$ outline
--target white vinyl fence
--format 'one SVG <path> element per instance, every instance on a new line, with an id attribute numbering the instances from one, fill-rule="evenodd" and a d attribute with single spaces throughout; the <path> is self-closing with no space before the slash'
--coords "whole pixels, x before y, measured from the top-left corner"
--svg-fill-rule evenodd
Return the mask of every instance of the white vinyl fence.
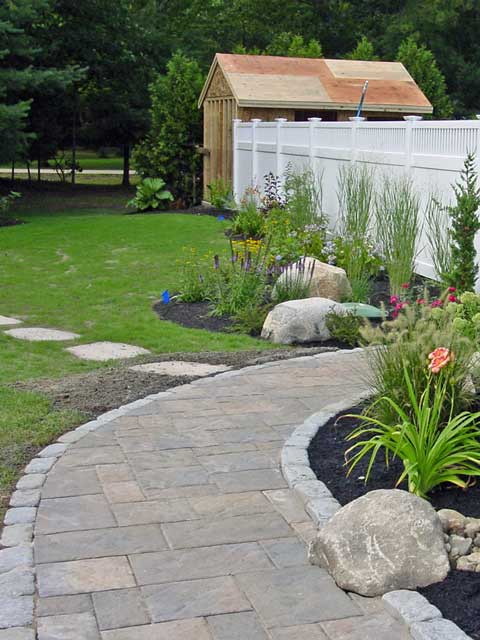
<path id="1" fill-rule="evenodd" d="M 404 121 L 323 122 L 312 117 L 308 122 L 289 122 L 284 119 L 268 122 L 253 120 L 249 122 L 234 121 L 233 136 L 234 160 L 233 190 L 238 199 L 248 186 L 262 187 L 265 175 L 271 172 L 281 178 L 288 164 L 299 169 L 310 165 L 322 182 L 324 211 L 329 217 L 332 229 L 334 229 L 338 210 L 337 191 L 337 176 L 341 166 L 349 162 L 366 163 L 374 170 L 375 180 L 380 182 L 385 175 L 409 175 L 421 199 L 423 208 L 433 192 L 445 205 L 453 201 L 451 184 L 457 180 L 468 151 L 476 152 L 480 164 L 480 121 L 422 121 L 411 119 Z M 433 278 L 434 272 L 425 237 L 419 237 L 417 269 L 420 274 Z M 480 254 L 480 238 L 477 237 L 477 254 Z"/>

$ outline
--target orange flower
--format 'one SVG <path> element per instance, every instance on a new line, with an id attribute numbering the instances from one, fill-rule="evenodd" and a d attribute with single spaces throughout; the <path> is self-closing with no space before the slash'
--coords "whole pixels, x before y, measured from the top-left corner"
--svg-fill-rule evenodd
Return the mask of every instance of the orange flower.
<path id="1" fill-rule="evenodd" d="M 449 363 L 453 361 L 454 357 L 453 353 L 447 348 L 441 347 L 437 347 L 434 351 L 430 353 L 428 357 L 430 361 L 428 367 L 432 373 L 436 374 Z"/>

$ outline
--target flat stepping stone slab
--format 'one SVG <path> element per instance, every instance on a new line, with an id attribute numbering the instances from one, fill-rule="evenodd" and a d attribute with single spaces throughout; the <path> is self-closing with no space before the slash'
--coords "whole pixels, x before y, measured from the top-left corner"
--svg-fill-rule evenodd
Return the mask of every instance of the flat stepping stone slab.
<path id="1" fill-rule="evenodd" d="M 72 332 L 43 328 L 18 328 L 5 331 L 6 334 L 12 337 L 23 340 L 35 342 L 38 341 L 60 341 L 73 340 L 79 338 L 80 335 Z"/>
<path id="2" fill-rule="evenodd" d="M 105 341 L 68 347 L 66 350 L 80 359 L 96 361 L 103 361 L 132 358 L 141 355 L 149 354 L 150 352 L 146 349 L 136 346 L 123 343 L 116 343 Z"/>
<path id="3" fill-rule="evenodd" d="M 11 317 L 0 315 L 0 326 L 8 326 L 21 324 L 22 322 L 21 320 Z"/>
<path id="4" fill-rule="evenodd" d="M 192 376 L 201 377 L 229 370 L 231 367 L 224 365 L 214 365 L 196 362 L 178 361 L 167 361 L 163 362 L 155 362 L 132 366 L 131 370 L 142 373 L 173 376 Z"/>

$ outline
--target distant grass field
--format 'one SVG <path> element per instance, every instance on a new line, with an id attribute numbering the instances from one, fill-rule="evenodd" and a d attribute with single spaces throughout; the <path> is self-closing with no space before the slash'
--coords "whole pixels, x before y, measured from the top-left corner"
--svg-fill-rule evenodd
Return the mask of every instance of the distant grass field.
<path id="1" fill-rule="evenodd" d="M 158 319 L 151 307 L 164 289 L 177 289 L 177 261 L 184 247 L 194 246 L 200 254 L 208 251 L 219 253 L 227 248 L 224 235 L 225 223 L 213 217 L 176 214 L 142 215 L 124 215 L 124 204 L 135 190 L 103 186 L 46 185 L 25 185 L 24 196 L 16 205 L 15 214 L 25 220 L 26 224 L 0 228 L 0 272 L 3 276 L 0 291 L 0 314 L 24 319 L 24 326 L 43 326 L 73 331 L 82 335 L 78 343 L 106 340 L 135 344 L 156 352 L 248 349 L 267 345 L 245 335 L 213 333 L 185 328 Z M 0 512 L 20 468 L 36 450 L 79 421 L 80 417 L 73 412 L 53 411 L 45 397 L 12 389 L 8 384 L 35 378 L 58 378 L 71 373 L 88 371 L 106 365 L 79 360 L 65 351 L 62 343 L 32 343 L 14 339 L 0 332 Z M 0 181 L 0 187 L 8 185 L 8 181 Z"/>
<path id="2" fill-rule="evenodd" d="M 76 153 L 77 161 L 82 169 L 114 170 L 121 170 L 123 167 L 123 158 L 119 155 L 116 154 L 116 150 L 109 150 L 108 157 L 102 157 L 94 150 L 82 149 L 78 149 Z M 26 164 L 23 162 L 19 162 L 15 164 L 17 168 L 26 168 Z M 36 174 L 36 165 L 32 165 L 31 168 L 32 174 Z M 54 160 L 50 160 L 48 164 L 53 169 L 55 165 Z M 2 167 L 10 169 L 10 165 L 0 165 Z M 72 154 L 68 153 L 66 154 L 69 156 Z"/>

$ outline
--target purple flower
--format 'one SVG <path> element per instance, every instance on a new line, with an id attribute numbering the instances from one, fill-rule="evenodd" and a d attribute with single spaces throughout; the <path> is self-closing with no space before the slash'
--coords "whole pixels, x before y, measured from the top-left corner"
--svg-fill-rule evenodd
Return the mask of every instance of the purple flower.
<path id="1" fill-rule="evenodd" d="M 219 257 L 220 256 L 216 255 L 214 257 L 214 267 L 217 271 L 219 269 L 220 263 Z"/>

